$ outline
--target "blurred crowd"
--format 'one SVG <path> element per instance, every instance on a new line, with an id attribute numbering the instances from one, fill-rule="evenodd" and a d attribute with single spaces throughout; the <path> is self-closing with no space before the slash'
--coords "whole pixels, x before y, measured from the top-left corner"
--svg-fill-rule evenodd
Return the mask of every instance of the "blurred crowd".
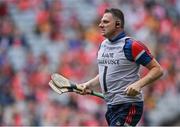
<path id="1" fill-rule="evenodd" d="M 70 126 L 107 126 L 104 115 L 106 110 L 106 106 L 104 101 L 96 97 L 78 95 L 74 93 L 59 95 L 51 90 L 48 84 L 51 74 L 55 72 L 59 73 L 78 83 L 84 82 L 94 77 L 97 73 L 96 55 L 99 45 L 104 38 L 99 34 L 98 24 L 105 8 L 112 7 L 116 7 L 122 10 L 125 15 L 125 28 L 128 35 L 134 37 L 147 45 L 155 57 L 161 64 L 165 72 L 164 76 L 150 87 L 144 88 L 145 104 L 144 111 L 142 119 L 139 125 L 180 125 L 180 107 L 179 109 L 180 101 L 180 67 L 180 1 L 178 0 L 87 0 L 0 0 L 0 125 L 22 125 L 41 126 L 45 125 Z M 142 67 L 140 72 L 142 76 L 146 74 L 147 70 Z"/>

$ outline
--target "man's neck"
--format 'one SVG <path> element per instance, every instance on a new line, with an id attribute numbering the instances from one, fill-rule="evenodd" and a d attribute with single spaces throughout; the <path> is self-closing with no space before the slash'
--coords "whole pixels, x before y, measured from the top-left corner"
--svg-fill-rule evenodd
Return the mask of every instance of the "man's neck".
<path id="1" fill-rule="evenodd" d="M 118 31 L 112 38 L 108 38 L 109 41 L 114 42 L 117 40 L 118 40 L 126 36 L 125 32 L 123 31 L 125 30 L 120 30 L 122 31 Z"/>

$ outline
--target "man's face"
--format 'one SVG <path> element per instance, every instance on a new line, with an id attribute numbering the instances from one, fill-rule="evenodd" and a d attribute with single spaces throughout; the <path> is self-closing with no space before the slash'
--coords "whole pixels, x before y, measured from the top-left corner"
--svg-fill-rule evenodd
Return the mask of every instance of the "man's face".
<path id="1" fill-rule="evenodd" d="M 115 26 L 116 21 L 114 17 L 113 17 L 111 13 L 105 13 L 103 16 L 99 25 L 101 32 L 102 35 L 107 38 L 112 38 L 114 36 L 116 29 L 116 24 Z"/>

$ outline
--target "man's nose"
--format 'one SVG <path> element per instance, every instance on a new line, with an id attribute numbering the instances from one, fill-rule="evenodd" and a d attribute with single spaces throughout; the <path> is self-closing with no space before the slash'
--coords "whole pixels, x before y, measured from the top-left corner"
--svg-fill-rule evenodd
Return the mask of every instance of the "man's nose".
<path id="1" fill-rule="evenodd" d="M 99 27 L 102 28 L 103 26 L 102 22 L 101 24 L 100 22 Z"/>

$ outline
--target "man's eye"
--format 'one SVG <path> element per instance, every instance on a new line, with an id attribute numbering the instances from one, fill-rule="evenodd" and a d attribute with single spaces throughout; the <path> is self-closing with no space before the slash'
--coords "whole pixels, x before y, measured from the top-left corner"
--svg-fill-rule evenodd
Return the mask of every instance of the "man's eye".
<path id="1" fill-rule="evenodd" d="M 108 23 L 110 21 L 103 21 L 103 23 Z"/>

